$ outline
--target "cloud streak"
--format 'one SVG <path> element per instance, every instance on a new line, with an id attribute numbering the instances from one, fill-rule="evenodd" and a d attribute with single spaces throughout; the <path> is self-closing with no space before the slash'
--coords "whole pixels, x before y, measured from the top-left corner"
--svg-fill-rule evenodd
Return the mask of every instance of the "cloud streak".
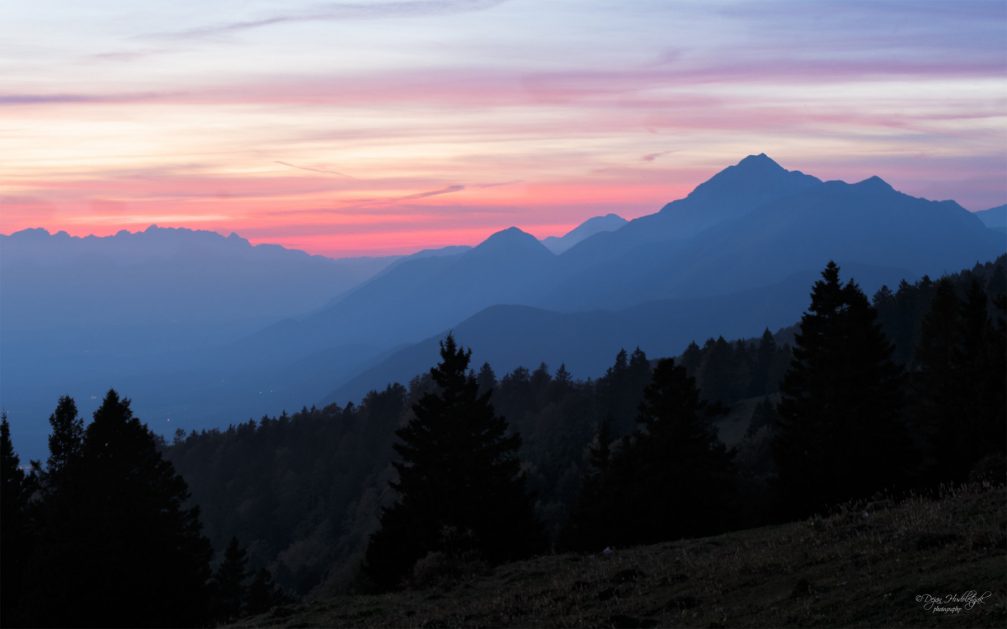
<path id="1" fill-rule="evenodd" d="M 763 151 L 785 164 L 827 178 L 858 180 L 877 174 L 911 195 L 955 199 L 974 210 L 1007 202 L 1004 180 L 1007 42 L 1001 34 L 1007 10 L 1002 0 L 908 3 L 901 0 L 679 0 L 525 2 L 422 0 L 204 3 L 196 14 L 187 3 L 147 0 L 124 15 L 108 3 L 14 4 L 4 14 L 6 28 L 38 36 L 14 38 L 0 46 L 0 63 L 6 70 L 0 90 L 0 187 L 3 191 L 0 232 L 40 225 L 115 232 L 117 218 L 210 216 L 201 226 L 271 238 L 329 253 L 460 242 L 513 224 L 562 232 L 592 215 L 615 212 L 631 218 L 655 210 L 742 156 Z M 160 41 L 136 34 L 158 29 Z"/>
<path id="2" fill-rule="evenodd" d="M 274 26 L 310 22 L 365 20 L 392 18 L 415 18 L 484 10 L 501 4 L 507 0 L 409 0 L 386 2 L 349 2 L 329 3 L 304 12 L 277 14 L 263 18 L 231 21 L 194 28 L 151 34 L 151 38 L 170 39 L 197 39 L 237 33 Z"/>
<path id="3" fill-rule="evenodd" d="M 322 174 L 333 174 L 342 177 L 352 179 L 357 179 L 357 178 L 342 172 L 330 169 L 301 166 L 295 165 L 285 161 L 275 160 L 274 163 L 296 169 L 305 171 L 321 173 Z"/>

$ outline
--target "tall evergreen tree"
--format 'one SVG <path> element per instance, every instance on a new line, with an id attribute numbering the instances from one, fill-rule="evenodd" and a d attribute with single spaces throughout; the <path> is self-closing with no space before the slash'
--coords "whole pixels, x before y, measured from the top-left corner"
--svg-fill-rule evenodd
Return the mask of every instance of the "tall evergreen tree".
<path id="1" fill-rule="evenodd" d="M 497 387 L 497 379 L 493 369 L 488 362 L 484 362 L 480 369 L 476 377 L 480 395 L 491 392 Z"/>
<path id="2" fill-rule="evenodd" d="M 791 365 L 783 381 L 773 448 L 788 515 L 802 515 L 856 497 L 864 496 L 902 481 L 906 459 L 907 436 L 901 421 L 900 369 L 891 361 L 892 347 L 876 322 L 876 313 L 856 283 L 841 284 L 838 265 L 830 261 L 813 288 L 810 308 L 802 318 Z"/>
<path id="3" fill-rule="evenodd" d="M 207 621 L 207 588 L 211 548 L 201 533 L 197 507 L 187 508 L 188 493 L 184 481 L 162 457 L 153 434 L 131 413 L 129 400 L 121 399 L 115 391 L 109 391 L 86 431 L 81 456 L 81 511 L 72 518 L 77 563 L 68 578 L 70 589 L 61 593 L 62 605 L 41 612 L 41 623 L 77 626 L 193 626 Z"/>
<path id="4" fill-rule="evenodd" d="M 22 600 L 26 561 L 30 552 L 28 503 L 30 495 L 29 481 L 20 466 L 20 460 L 14 449 L 7 414 L 0 414 L 0 563 L 0 626 L 18 626 L 24 623 Z"/>
<path id="5" fill-rule="evenodd" d="M 62 396 L 50 418 L 49 454 L 45 468 L 33 460 L 33 475 L 38 481 L 38 501 L 32 506 L 37 522 L 37 542 L 33 549 L 27 570 L 24 603 L 24 617 L 33 623 L 56 624 L 73 623 L 81 604 L 80 581 L 87 578 L 80 569 L 86 562 L 87 545 L 81 542 L 82 520 L 93 508 L 85 497 L 86 482 L 84 478 L 85 468 L 83 457 L 84 427 L 73 398 Z"/>
<path id="6" fill-rule="evenodd" d="M 50 452 L 47 463 L 47 472 L 51 475 L 62 474 L 79 461 L 83 449 L 84 421 L 79 417 L 75 401 L 70 396 L 64 396 L 59 399 L 55 412 L 51 415 L 49 420 L 51 431 L 48 442 Z"/>
<path id="7" fill-rule="evenodd" d="M 1007 394 L 1007 373 L 1005 367 L 1007 352 L 1002 326 L 995 323 L 989 307 L 989 297 L 978 278 L 973 277 L 967 289 L 960 313 L 960 338 L 957 349 L 957 360 L 961 373 L 959 380 L 963 390 L 969 393 L 964 407 L 960 409 L 962 434 L 968 433 L 970 448 L 965 455 L 974 463 L 985 456 L 1000 455 L 1001 459 L 1007 445 L 1007 418 L 1005 398 Z"/>
<path id="8" fill-rule="evenodd" d="M 718 411 L 702 400 L 693 378 L 671 358 L 659 362 L 646 389 L 638 416 L 639 431 L 612 455 L 599 479 L 586 485 L 589 495 L 585 494 L 574 511 L 564 539 L 566 546 L 582 549 L 596 549 L 611 545 L 630 545 L 718 532 L 729 525 L 734 481 L 731 457 L 717 437 L 711 419 Z"/>
<path id="9" fill-rule="evenodd" d="M 380 530 L 372 536 L 366 555 L 364 573 L 379 590 L 397 587 L 421 558 L 433 551 L 455 556 L 474 557 L 492 563 L 521 558 L 544 549 L 544 539 L 525 488 L 518 458 L 520 439 L 516 434 L 509 435 L 506 420 L 496 415 L 488 393 L 479 395 L 476 379 L 467 372 L 471 352 L 458 347 L 450 334 L 441 344 L 441 362 L 430 371 L 439 391 L 424 396 L 413 408 L 414 418 L 396 433 L 399 441 L 394 447 L 399 459 L 394 465 L 399 477 L 391 486 L 398 493 L 398 501 L 382 513 Z"/>
<path id="10" fill-rule="evenodd" d="M 912 375 L 914 411 L 911 415 L 913 423 L 913 433 L 922 456 L 917 473 L 925 483 L 957 479 L 961 474 L 954 462 L 961 459 L 959 437 L 960 429 L 952 419 L 958 417 L 965 392 L 960 390 L 962 383 L 956 367 L 959 355 L 957 347 L 960 327 L 959 316 L 960 304 L 951 279 L 943 278 L 937 282 L 930 310 L 923 320 L 920 339 L 916 349 L 914 362 L 916 369 Z"/>
<path id="11" fill-rule="evenodd" d="M 765 395 L 773 390 L 777 383 L 773 381 L 773 367 L 777 352 L 777 345 L 774 337 L 767 327 L 763 332 L 756 350 L 748 392 L 749 396 Z"/>
<path id="12" fill-rule="evenodd" d="M 236 537 L 232 537 L 225 551 L 224 556 L 214 576 L 213 583 L 214 614 L 218 622 L 228 623 L 240 617 L 246 596 L 247 565 L 247 552 L 239 543 Z"/>

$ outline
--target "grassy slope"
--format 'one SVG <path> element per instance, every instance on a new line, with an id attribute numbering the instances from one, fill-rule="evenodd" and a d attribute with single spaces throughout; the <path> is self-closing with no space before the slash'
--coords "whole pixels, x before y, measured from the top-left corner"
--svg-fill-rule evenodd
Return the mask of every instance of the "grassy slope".
<path id="1" fill-rule="evenodd" d="M 278 610 L 249 620 L 247 625 L 387 627 L 487 627 L 510 626 L 584 627 L 677 626 L 693 627 L 804 626 L 978 626 L 1001 627 L 1007 623 L 1007 492 L 1002 488 L 987 490 L 960 490 L 937 500 L 914 498 L 893 506 L 859 508 L 828 517 L 710 537 L 620 550 L 611 555 L 554 555 L 503 566 L 459 585 L 376 596 L 338 596 Z M 923 593 L 943 594 L 972 590 L 993 592 L 984 603 L 955 617 L 930 613 L 914 598 Z"/>

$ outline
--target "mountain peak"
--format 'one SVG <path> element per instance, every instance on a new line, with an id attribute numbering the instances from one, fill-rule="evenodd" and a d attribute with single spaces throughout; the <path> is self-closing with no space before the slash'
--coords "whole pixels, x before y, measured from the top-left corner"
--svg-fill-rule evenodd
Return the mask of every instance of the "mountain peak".
<path id="1" fill-rule="evenodd" d="M 471 253 L 488 252 L 537 251 L 548 252 L 546 248 L 533 236 L 513 226 L 494 233 L 473 249 Z"/>
<path id="2" fill-rule="evenodd" d="M 736 166 L 738 168 L 757 168 L 762 169 L 771 168 L 775 170 L 786 170 L 775 161 L 764 153 L 760 153 L 756 155 L 749 155 L 742 159 Z"/>
<path id="3" fill-rule="evenodd" d="M 868 190 L 887 191 L 894 190 L 892 186 L 881 178 L 875 175 L 861 181 L 855 184 L 857 187 Z"/>
<path id="4" fill-rule="evenodd" d="M 42 239 L 47 238 L 51 235 L 46 228 L 37 227 L 39 228 L 27 228 L 11 233 L 9 237 L 23 239 Z"/>
<path id="5" fill-rule="evenodd" d="M 695 188 L 687 197 L 693 201 L 713 202 L 730 208 L 742 205 L 755 206 L 763 202 L 821 183 L 817 178 L 806 175 L 799 171 L 788 171 L 764 153 L 749 155 L 736 164 L 722 170 Z M 669 204 L 663 211 L 670 209 L 675 204 Z"/>

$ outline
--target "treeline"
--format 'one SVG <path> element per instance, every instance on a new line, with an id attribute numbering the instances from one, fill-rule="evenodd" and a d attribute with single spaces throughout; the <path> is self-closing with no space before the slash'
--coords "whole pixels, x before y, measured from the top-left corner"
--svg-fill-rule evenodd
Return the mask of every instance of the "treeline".
<path id="1" fill-rule="evenodd" d="M 958 482 L 971 476 L 1002 483 L 1007 432 L 1007 360 L 1006 295 L 988 295 L 989 283 L 972 276 L 961 298 L 951 278 L 938 281 L 930 310 L 923 316 L 919 343 L 908 373 L 893 360 L 895 348 L 877 321 L 878 313 L 854 281 L 841 282 L 838 266 L 830 262 L 812 289 L 811 303 L 795 334 L 792 360 L 782 380 L 778 404 L 767 404 L 772 481 L 760 490 L 743 484 L 733 456 L 718 438 L 713 420 L 726 409 L 703 399 L 694 378 L 674 358 L 657 361 L 638 409 L 636 430 L 613 440 L 608 420 L 600 422 L 589 455 L 591 466 L 576 503 L 554 544 L 561 549 L 590 550 L 712 534 L 750 524 L 741 506 L 754 500 L 764 504 L 769 519 L 799 518 L 834 508 L 848 501 L 924 488 L 941 481 Z M 517 460 L 520 436 L 507 430 L 507 421 L 495 414 L 489 389 L 480 395 L 476 376 L 466 373 L 469 357 L 449 336 L 441 346 L 441 363 L 430 372 L 438 387 L 413 406 L 414 416 L 397 433 L 395 503 L 381 514 L 379 529 L 370 539 L 361 573 L 361 586 L 386 590 L 450 574 L 458 577 L 488 565 L 540 553 L 545 546 Z M 639 352 L 634 357 L 642 369 L 645 362 Z"/>
<path id="2" fill-rule="evenodd" d="M 284 599 L 264 569 L 253 576 L 247 573 L 236 539 L 216 572 L 212 570 L 213 549 L 202 533 L 198 507 L 191 506 L 185 482 L 162 456 L 162 444 L 132 413 L 129 401 L 110 390 L 86 428 L 71 397 L 62 397 L 50 419 L 49 456 L 45 464 L 33 460 L 26 472 L 15 452 L 7 418 L 0 419 L 0 464 L 2 468 L 0 575 L 0 623 L 4 626 L 207 626 L 236 619 L 245 613 L 266 609 Z"/>
<path id="3" fill-rule="evenodd" d="M 985 474 L 1002 479 L 1005 416 L 1004 321 L 1007 257 L 934 282 L 928 278 L 877 292 L 872 302 L 831 265 L 813 288 L 811 305 L 799 326 L 746 341 L 707 340 L 674 360 L 652 361 L 641 351 L 621 352 L 602 378 L 575 381 L 564 368 L 517 369 L 498 378 L 488 364 L 470 372 L 466 352 L 451 343 L 433 372 L 367 395 L 360 404 L 336 405 L 185 435 L 167 446 L 145 432 L 154 449 L 185 478 L 192 497 L 171 493 L 177 510 L 204 521 L 206 537 L 219 549 L 235 537 L 248 544 L 226 553 L 256 571 L 267 567 L 278 583 L 302 594 L 314 588 L 386 588 L 466 571 L 547 548 L 592 549 L 701 534 L 800 516 L 879 491 L 898 491 Z M 44 532 L 49 489 L 62 450 L 57 447 L 45 470 L 39 465 L 19 481 L 29 528 Z M 235 561 L 223 561 L 194 599 L 204 618 L 228 618 L 253 608 L 249 602 L 229 606 L 218 585 Z M 442 428 L 464 398 L 463 416 L 484 418 L 486 447 L 424 439 Z M 446 506 L 416 498 L 442 486 L 411 482 L 409 470 L 423 461 L 456 499 L 480 507 Z M 748 419 L 748 432 L 728 449 L 717 435 L 727 412 Z M 7 483 L 13 452 L 4 451 L 4 540 L 9 523 Z M 29 575 L 6 592 L 38 592 L 41 581 Z M 482 467 L 459 469 L 474 462 L 470 455 L 448 465 L 457 448 L 481 454 Z M 506 494 L 510 517 L 480 499 Z M 481 475 L 491 492 L 451 484 Z M 521 535 L 491 525 L 510 520 L 527 522 Z M 420 521 L 415 537 L 404 533 L 403 520 Z M 34 541 L 23 546 L 34 554 L 52 542 Z M 245 572 L 242 598 L 254 588 Z M 86 442 L 99 416 L 79 438 Z M 452 386 L 437 380 L 450 371 Z M 38 540 L 61 538 L 47 531 Z"/>
<path id="4" fill-rule="evenodd" d="M 323 582 L 336 589 L 350 585 L 370 535 L 377 528 L 379 508 L 390 504 L 394 494 L 387 485 L 395 476 L 392 460 L 395 429 L 412 417 L 411 406 L 434 387 L 426 374 L 404 387 L 396 385 L 367 396 L 359 405 L 304 409 L 297 414 L 247 423 L 224 431 L 208 431 L 188 435 L 167 450 L 167 455 L 189 481 L 196 503 L 203 505 L 208 534 L 215 544 L 224 544 L 232 532 L 249 543 L 250 558 L 258 565 L 268 565 L 281 583 L 303 593 Z M 544 364 L 532 370 L 521 368 L 498 378 L 487 364 L 474 372 L 481 391 L 491 391 L 493 407 L 523 439 L 520 454 L 529 491 L 534 497 L 536 513 L 551 541 L 558 541 L 585 480 L 592 477 L 591 449 L 603 424 L 613 443 L 635 430 L 638 409 L 653 372 L 653 363 L 641 351 L 621 352 L 605 375 L 595 380 L 574 380 L 562 366 L 553 373 Z M 696 380 L 702 398 L 731 407 L 733 415 L 751 415 L 748 433 L 735 448 L 733 462 L 738 471 L 738 500 L 742 513 L 734 515 L 733 525 L 746 525 L 780 517 L 774 502 L 776 465 L 772 450 L 779 386 L 791 362 L 796 327 L 739 343 L 717 338 L 691 345 L 677 361 Z M 891 359 L 913 372 L 912 360 L 938 283 L 925 278 L 917 283 L 903 283 L 894 291 L 881 289 L 872 302 L 884 334 L 896 343 Z M 973 279 L 991 296 L 1004 292 L 1005 258 L 946 278 L 962 298 Z M 910 430 L 914 448 L 919 436 Z"/>
<path id="5" fill-rule="evenodd" d="M 387 485 L 395 476 L 392 460 L 395 431 L 413 416 L 412 406 L 437 387 L 426 373 L 405 386 L 395 385 L 368 394 L 359 404 L 333 405 L 243 423 L 224 430 L 201 431 L 177 437 L 164 454 L 187 480 L 195 503 L 201 505 L 207 536 L 220 548 L 234 535 L 248 543 L 249 563 L 269 568 L 279 584 L 302 594 L 322 584 L 335 589 L 351 585 L 369 537 L 377 527 L 380 508 L 388 505 L 393 495 Z M 522 367 L 499 377 L 485 364 L 473 373 L 481 392 L 492 391 L 492 406 L 522 438 L 520 456 L 537 514 L 550 540 L 557 538 L 589 467 L 586 453 L 600 423 L 608 422 L 614 438 L 634 430 L 637 408 L 652 374 L 652 361 L 640 350 L 619 353 L 605 375 L 595 380 L 575 380 L 562 365 L 553 372 L 545 364 L 531 370 Z M 693 357 L 712 385 L 731 370 L 722 367 L 738 350 L 754 358 L 744 377 L 769 384 L 751 389 L 758 396 L 775 390 L 781 365 L 789 361 L 789 346 L 776 343 L 768 332 L 763 338 L 729 345 L 729 353 L 698 348 Z M 705 345 L 718 348 L 723 339 Z"/>

